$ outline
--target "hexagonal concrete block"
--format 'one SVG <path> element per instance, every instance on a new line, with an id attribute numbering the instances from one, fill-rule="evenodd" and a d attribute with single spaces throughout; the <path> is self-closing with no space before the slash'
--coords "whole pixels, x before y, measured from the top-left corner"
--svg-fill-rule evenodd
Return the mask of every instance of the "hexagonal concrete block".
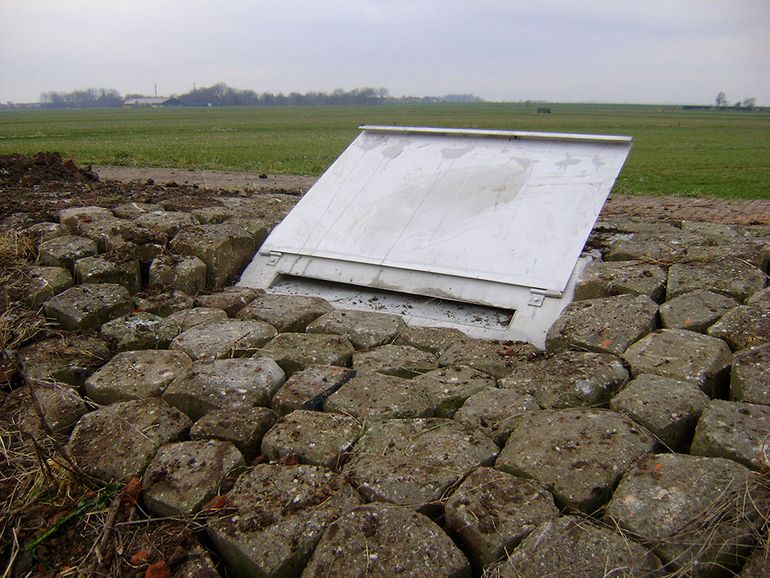
<path id="1" fill-rule="evenodd" d="M 766 283 L 766 276 L 760 269 L 739 259 L 725 258 L 721 258 L 711 261 L 673 264 L 669 269 L 667 284 L 667 295 L 669 299 L 693 290 L 704 289 L 728 295 L 742 302 L 754 293 L 764 287 Z"/>
<path id="2" fill-rule="evenodd" d="M 254 319 L 266 322 L 275 327 L 280 333 L 289 332 L 304 332 L 308 324 L 324 314 L 333 311 L 333 307 L 324 299 L 318 297 L 295 295 L 265 294 L 257 297 L 239 311 L 237 316 L 242 319 Z"/>
<path id="3" fill-rule="evenodd" d="M 153 259 L 149 268 L 149 287 L 156 287 L 166 290 L 180 290 L 193 296 L 206 288 L 206 263 L 194 256 L 178 256 L 167 254 Z"/>
<path id="4" fill-rule="evenodd" d="M 198 295 L 195 300 L 198 306 L 222 309 L 226 312 L 229 317 L 235 317 L 240 310 L 255 299 L 265 294 L 264 290 L 260 289 L 241 287 L 226 287 L 226 288 L 204 295 Z"/>
<path id="5" fill-rule="evenodd" d="M 299 575 L 304 567 L 325 530 L 330 524 L 361 503 L 361 499 L 342 476 L 319 466 L 302 465 L 291 467 L 276 465 L 260 464 L 239 477 L 234 488 L 227 496 L 234 509 L 209 520 L 207 532 L 216 550 L 230 570 L 238 576 L 282 577 Z"/>
<path id="6" fill-rule="evenodd" d="M 282 416 L 298 409 L 313 410 L 321 410 L 326 399 L 356 374 L 353 370 L 337 366 L 323 365 L 316 365 L 292 374 L 274 396 L 271 403 L 272 408 Z"/>
<path id="7" fill-rule="evenodd" d="M 232 442 L 246 460 L 252 460 L 260 453 L 263 436 L 273 427 L 279 416 L 273 411 L 264 407 L 235 407 L 208 412 L 195 423 L 190 431 L 190 438 L 194 440 L 207 439 L 215 439 Z"/>
<path id="8" fill-rule="evenodd" d="M 496 387 L 496 381 L 491 377 L 484 373 L 465 366 L 449 366 L 434 370 L 415 377 L 413 382 L 423 387 L 431 401 L 433 408 L 433 414 L 437 417 L 452 417 L 468 398 L 484 390 Z"/>
<path id="9" fill-rule="evenodd" d="M 187 373 L 174 380 L 164 391 L 163 397 L 167 402 L 196 420 L 213 410 L 247 407 L 268 406 L 271 398 L 285 380 L 285 374 L 274 361 L 266 358 L 238 358 L 218 360 L 194 362 Z"/>
<path id="10" fill-rule="evenodd" d="M 198 224 L 197 220 L 188 213 L 173 211 L 158 210 L 141 214 L 133 220 L 138 226 L 164 233 L 170 237 L 174 237 L 178 233 L 183 230 Z"/>
<path id="11" fill-rule="evenodd" d="M 673 451 L 686 451 L 692 439 L 697 421 L 703 410 L 709 404 L 709 398 L 699 387 L 691 383 L 650 374 L 642 374 L 626 385 L 623 390 L 610 400 L 610 409 L 628 416 L 634 421 L 644 426 L 668 448 Z"/>
<path id="12" fill-rule="evenodd" d="M 586 268 L 581 275 L 575 287 L 574 301 L 592 299 L 625 294 L 638 295 L 643 295 L 658 303 L 662 302 L 665 294 L 666 272 L 663 268 L 639 261 L 593 261 Z"/>
<path id="13" fill-rule="evenodd" d="M 500 380 L 499 387 L 507 389 L 511 389 L 523 395 L 532 395 L 542 408 L 560 408 L 586 406 L 606 406 L 611 396 L 624 385 L 628 378 L 628 373 L 621 359 L 611 354 L 587 352 L 563 351 L 540 361 L 525 365 L 509 376 Z"/>
<path id="14" fill-rule="evenodd" d="M 275 360 L 288 375 L 301 371 L 313 365 L 327 365 L 346 366 L 350 364 L 354 349 L 348 338 L 338 335 L 293 333 L 281 333 L 260 350 L 260 354 Z"/>
<path id="15" fill-rule="evenodd" d="M 175 252 L 200 258 L 207 265 L 207 286 L 212 287 L 221 287 L 236 279 L 251 260 L 259 247 L 267 236 L 267 228 L 263 226 L 256 228 L 252 231 L 227 223 L 221 224 L 200 225 L 188 228 L 176 235 L 172 243 L 172 248 Z"/>
<path id="16" fill-rule="evenodd" d="M 168 385 L 175 379 L 185 374 L 192 364 L 192 360 L 183 352 L 163 350 L 144 350 L 142 351 L 127 351 L 118 354 L 85 381 L 85 390 L 89 398 L 97 403 L 105 405 L 121 401 L 160 396 Z"/>
<path id="17" fill-rule="evenodd" d="M 404 418 L 429 417 L 433 415 L 433 404 L 425 389 L 411 380 L 380 374 L 366 374 L 353 377 L 327 398 L 324 404 L 324 410 L 352 416 L 362 420 Z"/>
<path id="18" fill-rule="evenodd" d="M 188 516 L 199 511 L 204 504 L 216 494 L 224 478 L 246 467 L 241 453 L 230 442 L 217 440 L 199 440 L 173 443 L 161 447 L 149 464 L 142 479 L 143 489 L 142 497 L 148 509 L 157 516 Z"/>
<path id="19" fill-rule="evenodd" d="M 389 344 L 377 347 L 371 350 L 355 352 L 352 358 L 352 366 L 357 374 L 378 373 L 400 377 L 408 379 L 438 368 L 437 358 L 432 354 L 410 346 Z"/>
<path id="20" fill-rule="evenodd" d="M 770 405 L 770 343 L 739 352 L 733 358 L 730 382 L 730 400 L 765 405 Z"/>
<path id="21" fill-rule="evenodd" d="M 188 417 L 159 398 L 149 398 L 116 403 L 84 415 L 77 424 L 69 441 L 68 448 L 70 455 L 83 471 L 104 481 L 127 481 L 132 477 L 141 475 L 161 445 L 181 440 L 192 424 Z"/>
<path id="22" fill-rule="evenodd" d="M 138 292 L 141 288 L 141 276 L 138 260 L 125 260 L 117 261 L 103 255 L 90 257 L 78 259 L 75 263 L 74 268 L 75 278 L 78 284 L 87 283 L 113 283 L 121 285 L 127 289 L 133 294 Z"/>
<path id="23" fill-rule="evenodd" d="M 440 357 L 451 344 L 467 337 L 464 333 L 457 329 L 453 328 L 437 327 L 415 326 L 408 326 L 402 331 L 398 335 L 394 343 L 398 345 L 408 345 L 428 352 Z"/>
<path id="24" fill-rule="evenodd" d="M 661 305 L 659 309 L 662 327 L 684 329 L 703 333 L 726 312 L 739 304 L 734 298 L 724 295 L 705 290 L 697 290 L 682 294 Z"/>
<path id="25" fill-rule="evenodd" d="M 201 324 L 207 324 L 224 320 L 228 318 L 227 314 L 224 310 L 220 309 L 204 307 L 194 307 L 194 308 L 177 311 L 167 316 L 168 320 L 173 322 L 179 327 L 181 332 Z"/>
<path id="26" fill-rule="evenodd" d="M 729 348 L 724 341 L 690 331 L 675 329 L 662 329 L 651 334 L 640 340 L 627 349 L 623 357 L 630 367 L 633 377 L 643 373 L 649 373 L 693 383 L 699 387 L 710 397 L 714 397 L 723 389 L 729 370 L 732 356 Z"/>
<path id="27" fill-rule="evenodd" d="M 623 415 L 608 410 L 592 409 L 566 409 L 562 410 L 544 410 L 525 414 L 512 432 L 495 465 L 497 469 L 516 475 L 537 480 L 551 490 L 560 506 L 591 514 L 608 501 L 617 482 L 633 462 L 654 450 L 654 440 L 646 430 Z"/>
<path id="28" fill-rule="evenodd" d="M 765 343 L 770 342 L 770 308 L 761 306 L 748 305 L 736 307 L 728 311 L 715 323 L 708 330 L 708 335 L 724 340 L 733 351 L 739 351 Z"/>
<path id="29" fill-rule="evenodd" d="M 51 298 L 46 304 L 45 308 L 46 316 L 53 318 L 61 324 L 64 329 L 72 331 L 94 329 L 112 319 L 128 314 L 131 309 L 131 300 L 129 290 L 117 284 L 83 284 L 69 289 Z"/>
<path id="30" fill-rule="evenodd" d="M 219 322 L 197 325 L 178 335 L 171 343 L 170 348 L 183 351 L 194 359 L 207 360 L 249 356 L 258 352 L 260 348 L 276 336 L 277 332 L 272 326 L 259 321 L 228 319 Z"/>
<path id="31" fill-rule="evenodd" d="M 548 331 L 546 339 L 546 350 L 551 353 L 571 348 L 591 351 L 612 353 L 620 355 L 632 344 L 651 332 L 656 328 L 658 305 L 645 296 L 622 295 L 613 297 L 576 301 L 567 306 L 557 320 Z"/>
<path id="32" fill-rule="evenodd" d="M 73 286 L 74 282 L 72 276 L 66 268 L 59 267 L 33 266 L 28 268 L 27 272 L 29 276 L 28 294 L 25 300 L 29 306 L 35 308 L 40 306 L 48 299 Z"/>
<path id="33" fill-rule="evenodd" d="M 63 209 L 59 211 L 58 218 L 59 222 L 74 233 L 80 232 L 80 224 L 91 222 L 103 219 L 110 219 L 115 216 L 109 209 L 97 206 L 87 206 L 83 207 L 76 207 Z"/>
<path id="34" fill-rule="evenodd" d="M 478 568 L 485 567 L 510 552 L 540 523 L 558 518 L 559 513 L 549 492 L 536 483 L 487 467 L 481 467 L 471 473 L 453 493 L 445 505 L 445 517 L 447 530 L 457 538 Z"/>
<path id="35" fill-rule="evenodd" d="M 493 440 L 500 446 L 504 445 L 511 432 L 515 428 L 522 416 L 530 412 L 537 411 L 541 409 L 532 395 L 522 394 L 513 390 L 492 388 L 488 388 L 468 398 L 453 416 L 456 421 L 472 428 L 477 429 Z"/>
<path id="36" fill-rule="evenodd" d="M 179 328 L 174 322 L 162 317 L 148 313 L 138 312 L 114 319 L 102 325 L 99 333 L 108 340 L 113 350 L 117 352 L 150 349 L 162 349 L 167 347 L 180 332 Z"/>
<path id="37" fill-rule="evenodd" d="M 458 340 L 448 347 L 439 359 L 440 367 L 455 366 L 466 366 L 477 370 L 496 378 L 510 374 L 520 366 L 537 358 L 540 354 L 539 350 L 529 343 L 521 342 L 507 342 L 490 340 L 472 339 Z"/>
<path id="38" fill-rule="evenodd" d="M 79 259 L 96 255 L 99 249 L 93 240 L 83 237 L 67 235 L 50 239 L 41 243 L 38 250 L 38 264 L 45 266 L 63 267 L 72 270 L 75 262 Z"/>
<path id="39" fill-rule="evenodd" d="M 699 417 L 689 454 L 731 459 L 755 470 L 766 470 L 770 465 L 770 438 L 768 434 L 770 423 L 770 407 L 761 405 L 712 399 Z"/>
<path id="40" fill-rule="evenodd" d="M 331 334 L 343 336 L 349 340 L 357 350 L 367 349 L 393 342 L 406 325 L 402 319 L 395 315 L 377 312 L 345 310 L 336 310 L 320 317 L 307 326 L 307 332 L 315 334 Z"/>
<path id="41" fill-rule="evenodd" d="M 40 339 L 20 349 L 17 355 L 20 373 L 26 380 L 47 381 L 57 381 L 76 386 L 82 386 L 87 378 L 102 365 L 108 361 L 112 355 L 106 341 L 93 337 L 72 334 L 64 336 Z"/>
<path id="42" fill-rule="evenodd" d="M 606 510 L 605 517 L 641 540 L 652 545 L 656 554 L 678 575 L 708 576 L 723 576 L 726 571 L 735 570 L 752 543 L 760 522 L 760 515 L 752 506 L 761 495 L 750 496 L 750 470 L 731 460 L 699 457 L 680 454 L 649 455 L 633 466 L 623 477 Z"/>
<path id="43" fill-rule="evenodd" d="M 366 499 L 372 501 L 384 501 L 406 506 L 422 512 L 435 512 L 442 509 L 442 499 L 446 491 L 471 471 L 482 465 L 491 465 L 498 454 L 498 448 L 492 441 L 477 431 L 449 419 L 433 418 L 429 419 L 395 419 L 372 423 L 355 447 L 350 461 L 344 466 L 343 471 Z"/>
<path id="44" fill-rule="evenodd" d="M 489 567 L 485 573 L 487 578 L 518 578 L 526 576 L 568 576 L 578 578 L 591 578 L 610 575 L 618 570 L 623 576 L 654 576 L 661 571 L 661 563 L 655 555 L 643 546 L 618 533 L 587 519 L 574 516 L 567 516 L 544 522 L 528 535 L 518 547 L 504 559 Z"/>
<path id="45" fill-rule="evenodd" d="M 471 578 L 471 569 L 468 561 L 460 550 L 435 522 L 426 516 L 408 509 L 390 504 L 375 503 L 355 508 L 332 524 L 325 532 L 302 575 L 308 577 L 333 575 L 341 578 L 365 576 L 443 576 L 455 578 Z"/>
<path id="46" fill-rule="evenodd" d="M 278 420 L 274 427 L 262 439 L 262 455 L 273 461 L 278 461 L 296 458 L 301 463 L 323 466 L 332 469 L 339 469 L 357 440 L 363 433 L 363 424 L 351 416 L 305 410 L 296 410 Z"/>

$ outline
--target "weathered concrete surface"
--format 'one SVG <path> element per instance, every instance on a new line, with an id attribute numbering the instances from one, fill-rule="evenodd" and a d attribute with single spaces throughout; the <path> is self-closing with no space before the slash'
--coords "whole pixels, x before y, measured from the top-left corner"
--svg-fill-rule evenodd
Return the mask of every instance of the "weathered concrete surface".
<path id="1" fill-rule="evenodd" d="M 127 481 L 132 477 L 141 475 L 149 462 L 162 445 L 182 439 L 192 424 L 188 417 L 157 397 L 116 403 L 84 415 L 77 424 L 69 441 L 68 449 L 71 456 L 83 471 L 104 481 Z"/>
<path id="2" fill-rule="evenodd" d="M 490 375 L 495 378 L 501 377 L 511 373 L 518 367 L 540 356 L 539 350 L 529 343 L 521 342 L 511 342 L 493 341 L 467 338 L 455 342 L 446 349 L 439 359 L 440 367 L 455 366 L 467 366 Z"/>
<path id="3" fill-rule="evenodd" d="M 697 290 L 682 294 L 661 305 L 659 310 L 662 327 L 684 329 L 701 333 L 706 333 L 709 327 L 719 319 L 728 310 L 739 305 L 734 298 L 707 290 Z"/>
<path id="4" fill-rule="evenodd" d="M 661 267 L 638 261 L 593 261 L 585 269 L 575 287 L 574 301 L 592 299 L 626 294 L 647 296 L 656 303 L 661 303 L 665 297 L 666 271 Z"/>
<path id="5" fill-rule="evenodd" d="M 496 386 L 495 380 L 486 374 L 465 366 L 457 366 L 455 367 L 445 367 L 425 373 L 414 378 L 413 382 L 420 385 L 426 392 L 434 409 L 434 416 L 439 417 L 452 417 L 468 398 L 482 391 Z"/>
<path id="6" fill-rule="evenodd" d="M 749 297 L 746 302 L 747 305 L 751 305 L 765 307 L 770 307 L 770 286 L 756 292 Z"/>
<path id="7" fill-rule="evenodd" d="M 237 278 L 250 261 L 257 250 L 267 236 L 267 228 L 262 226 L 251 232 L 243 228 L 234 226 L 228 223 L 219 224 L 201 225 L 189 228 L 177 234 L 172 242 L 172 249 L 177 253 L 196 256 L 206 263 L 207 269 L 207 283 L 209 287 L 220 287 Z"/>
<path id="8" fill-rule="evenodd" d="M 703 410 L 709 404 L 709 397 L 698 387 L 691 383 L 650 374 L 641 374 L 625 386 L 622 391 L 610 400 L 610 409 L 628 416 L 634 421 L 644 426 L 672 451 L 686 452 L 692 439 L 697 421 Z"/>
<path id="9" fill-rule="evenodd" d="M 367 349 L 393 342 L 401 331 L 405 329 L 406 325 L 400 317 L 390 314 L 376 312 L 344 310 L 335 310 L 320 317 L 307 326 L 307 332 L 317 334 L 333 334 L 345 337 L 352 343 L 356 350 Z"/>
<path id="10" fill-rule="evenodd" d="M 472 428 L 477 428 L 485 435 L 493 440 L 502 447 L 522 416 L 529 412 L 538 411 L 540 407 L 531 395 L 523 395 L 513 390 L 490 388 L 470 396 L 454 415 L 455 420 Z"/>
<path id="11" fill-rule="evenodd" d="M 737 307 L 728 311 L 714 324 L 708 330 L 708 335 L 724 340 L 734 352 L 765 343 L 770 342 L 770 307 L 751 305 Z"/>
<path id="12" fill-rule="evenodd" d="M 194 300 L 190 295 L 178 290 L 142 297 L 135 297 L 134 301 L 137 310 L 162 316 L 167 316 L 176 312 L 186 310 L 192 308 L 194 304 Z"/>
<path id="13" fill-rule="evenodd" d="M 576 578 L 595 578 L 599 576 L 655 576 L 661 565 L 657 557 L 643 546 L 615 532 L 588 519 L 571 516 L 566 516 L 555 520 L 544 522 L 526 537 L 520 546 L 505 559 L 490 567 L 484 577 L 493 578 L 510 578 L 556 576 L 568 576 Z"/>
<path id="14" fill-rule="evenodd" d="M 399 333 L 394 343 L 398 345 L 408 345 L 428 352 L 440 357 L 451 344 L 466 337 L 464 333 L 457 329 L 451 328 L 417 326 L 408 326 Z"/>
<path id="15" fill-rule="evenodd" d="M 179 328 L 174 322 L 162 317 L 147 312 L 140 312 L 123 316 L 103 324 L 100 329 L 100 334 L 108 340 L 113 350 L 117 352 L 150 349 L 162 349 L 167 347 L 180 332 Z"/>
<path id="16" fill-rule="evenodd" d="M 649 433 L 626 417 L 608 410 L 588 409 L 563 409 L 525 413 L 512 432 L 496 463 L 496 468 L 512 474 L 534 479 L 547 486 L 553 493 L 560 506 L 591 514 L 607 502 L 616 483 L 633 462 L 654 450 L 654 442 Z"/>
<path id="17" fill-rule="evenodd" d="M 342 336 L 334 335 L 291 333 L 281 333 L 268 344 L 259 352 L 264 356 L 274 359 L 288 375 L 301 371 L 313 365 L 329 365 L 346 366 L 350 364 L 354 348 L 348 339 Z"/>
<path id="18" fill-rule="evenodd" d="M 230 442 L 217 440 L 180 441 L 160 448 L 148 466 L 142 480 L 144 490 L 142 496 L 145 504 L 150 511 L 159 516 L 187 516 L 199 511 L 204 504 L 216 494 L 223 479 L 238 470 L 246 467 L 241 453 Z"/>
<path id="19" fill-rule="evenodd" d="M 381 346 L 371 350 L 355 352 L 352 357 L 352 366 L 358 375 L 377 373 L 405 378 L 411 378 L 438 368 L 437 358 L 432 354 L 410 346 L 389 344 Z"/>
<path id="20" fill-rule="evenodd" d="M 69 235 L 70 233 L 69 229 L 62 224 L 49 222 L 39 222 L 28 227 L 23 230 L 23 233 L 32 237 L 38 244 L 53 238 Z"/>
<path id="21" fill-rule="evenodd" d="M 631 345 L 655 329 L 658 305 L 645 296 L 621 295 L 612 297 L 573 302 L 565 308 L 561 315 L 548 331 L 546 339 L 546 350 L 551 353 L 571 348 L 599 352 L 605 352 L 620 355 Z"/>
<path id="22" fill-rule="evenodd" d="M 235 212 L 231 209 L 220 206 L 212 206 L 192 210 L 191 214 L 200 224 L 217 224 L 226 222 L 235 216 Z"/>
<path id="23" fill-rule="evenodd" d="M 443 576 L 449 578 L 471 578 L 471 569 L 467 559 L 440 527 L 426 516 L 408 509 L 390 504 L 371 504 L 355 508 L 328 527 L 302 575 L 303 578 L 381 576 Z"/>
<path id="24" fill-rule="evenodd" d="M 755 470 L 767 470 L 770 466 L 770 407 L 761 405 L 720 400 L 712 400 L 704 410 L 698 421 L 690 451 L 694 455 L 731 459 Z"/>
<path id="25" fill-rule="evenodd" d="M 108 217 L 88 222 L 81 222 L 78 227 L 78 233 L 84 237 L 92 239 L 97 245 L 100 251 L 118 250 L 126 246 L 126 238 L 138 238 L 141 234 L 140 230 L 133 222 L 122 219 L 113 217 Z"/>
<path id="26" fill-rule="evenodd" d="M 686 247 L 691 244 L 693 240 L 697 241 L 703 238 L 696 235 L 676 233 L 639 232 L 623 236 L 611 243 L 603 258 L 607 261 L 622 261 L 635 260 L 659 264 L 668 264 L 677 262 L 686 256 Z"/>
<path id="27" fill-rule="evenodd" d="M 722 390 L 728 374 L 732 357 L 728 345 L 721 340 L 689 331 L 677 329 L 662 329 L 647 336 L 629 347 L 623 357 L 630 367 L 633 377 L 643 373 L 649 373 L 692 383 L 699 387 L 710 397 L 714 397 Z"/>
<path id="28" fill-rule="evenodd" d="M 315 365 L 293 374 L 284 384 L 274 396 L 271 403 L 272 408 L 282 416 L 298 409 L 313 410 L 321 410 L 327 397 L 333 393 L 354 376 L 355 372 L 351 369 L 328 365 Z"/>
<path id="29" fill-rule="evenodd" d="M 770 405 L 770 344 L 765 344 L 739 352 L 733 358 L 730 383 L 730 400 L 739 401 L 756 404 Z"/>
<path id="30" fill-rule="evenodd" d="M 194 424 L 190 431 L 190 438 L 194 440 L 215 439 L 231 442 L 241 453 L 247 461 L 253 460 L 260 452 L 262 440 L 264 436 L 276 422 L 278 415 L 273 411 L 264 407 L 237 407 L 229 409 L 214 410 L 207 413 Z"/>
<path id="31" fill-rule="evenodd" d="M 318 297 L 272 294 L 265 294 L 257 297 L 239 311 L 237 317 L 244 319 L 253 319 L 263 321 L 275 327 L 280 333 L 289 332 L 304 332 L 308 324 L 325 314 L 333 311 L 333 307 L 325 300 Z"/>
<path id="32" fill-rule="evenodd" d="M 753 529 L 758 526 L 756 512 L 746 492 L 750 473 L 747 468 L 730 460 L 675 454 L 649 455 L 627 472 L 621 481 L 606 511 L 606 516 L 653 548 L 656 554 L 679 575 L 698 576 L 725 576 L 725 569 L 736 569 L 742 555 L 753 542 Z"/>
<path id="33" fill-rule="evenodd" d="M 174 380 L 164 391 L 163 398 L 170 404 L 196 420 L 213 410 L 247 407 L 268 406 L 271 398 L 285 380 L 284 373 L 273 360 L 263 358 L 240 358 L 208 361 L 195 361 L 186 374 Z"/>
<path id="34" fill-rule="evenodd" d="M 352 417 L 336 414 L 304 410 L 297 410 L 281 418 L 262 440 L 262 455 L 273 461 L 289 460 L 295 458 L 301 463 L 322 466 L 332 469 L 339 469 L 355 443 L 363 432 L 363 424 Z"/>
<path id="35" fill-rule="evenodd" d="M 195 307 L 191 309 L 186 309 L 172 313 L 166 318 L 176 324 L 182 332 L 201 324 L 208 324 L 224 320 L 228 318 L 227 314 L 224 310 L 220 309 L 205 307 Z"/>
<path id="36" fill-rule="evenodd" d="M 153 259 L 149 268 L 149 287 L 155 287 L 167 290 L 180 290 L 193 296 L 206 288 L 206 263 L 194 256 L 178 256 L 170 254 L 166 254 Z"/>
<path id="37" fill-rule="evenodd" d="M 196 220 L 188 213 L 176 211 L 170 211 L 160 210 L 144 213 L 136 217 L 134 221 L 138 226 L 161 232 L 172 238 L 181 231 L 198 224 Z"/>
<path id="38" fill-rule="evenodd" d="M 83 237 L 67 235 L 67 236 L 56 237 L 40 243 L 38 251 L 38 265 L 62 267 L 72 270 L 75 262 L 79 259 L 96 255 L 99 249 L 93 240 Z"/>
<path id="39" fill-rule="evenodd" d="M 123 219 L 134 219 L 144 214 L 161 210 L 163 206 L 153 203 L 132 202 L 119 205 L 112 209 L 112 213 L 117 217 Z"/>
<path id="40" fill-rule="evenodd" d="M 197 325 L 178 335 L 171 343 L 170 348 L 183 351 L 194 359 L 207 360 L 249 356 L 258 352 L 260 348 L 276 336 L 277 332 L 271 325 L 258 321 L 229 319 L 218 322 Z"/>
<path id="41" fill-rule="evenodd" d="M 84 400 L 74 389 L 56 384 L 35 384 L 22 387 L 11 392 L 7 398 L 3 400 L 3 405 L 12 406 L 18 403 L 20 412 L 18 422 L 21 429 L 37 438 L 50 433 L 57 435 L 66 435 L 70 433 L 79 419 L 89 411 Z"/>
<path id="42" fill-rule="evenodd" d="M 304 465 L 291 467 L 275 465 L 260 464 L 240 476 L 228 498 L 235 511 L 209 521 L 207 531 L 218 552 L 231 571 L 238 577 L 278 577 L 298 575 L 306 564 L 325 529 L 334 521 L 361 503 L 361 499 L 342 476 L 316 466 Z"/>
<path id="43" fill-rule="evenodd" d="M 114 217 L 113 213 L 108 209 L 96 206 L 86 206 L 84 207 L 76 207 L 63 209 L 59 211 L 58 218 L 59 222 L 74 233 L 80 232 L 80 224 L 94 221 L 102 219 L 109 219 Z"/>
<path id="44" fill-rule="evenodd" d="M 589 352 L 563 351 L 540 361 L 523 366 L 511 375 L 499 381 L 500 388 L 512 389 L 520 394 L 533 396 L 541 407 L 554 409 L 584 406 L 606 406 L 610 398 L 628 380 L 628 373 L 620 358 L 610 354 Z"/>
<path id="45" fill-rule="evenodd" d="M 433 418 L 429 419 L 396 419 L 373 423 L 355 446 L 352 457 L 343 470 L 347 477 L 368 501 L 384 501 L 407 506 L 426 513 L 441 509 L 441 500 L 447 490 L 474 469 L 482 465 L 491 465 L 498 453 L 498 448 L 493 442 L 478 432 L 449 419 Z"/>
<path id="46" fill-rule="evenodd" d="M 18 361 L 21 375 L 27 380 L 54 381 L 59 381 L 76 386 L 82 386 L 87 378 L 99 367 L 109 360 L 111 355 L 107 342 L 101 339 L 76 335 L 42 339 L 20 349 L 18 353 Z"/>
<path id="47" fill-rule="evenodd" d="M 264 294 L 263 290 L 254 288 L 234 287 L 228 287 L 224 289 L 207 295 L 198 295 L 196 298 L 196 304 L 200 306 L 220 309 L 225 310 L 229 317 L 235 317 L 240 310 L 250 302 Z"/>
<path id="48" fill-rule="evenodd" d="M 60 267 L 34 266 L 28 268 L 27 272 L 30 278 L 29 283 L 28 295 L 26 301 L 29 306 L 34 308 L 40 306 L 48 299 L 73 286 L 74 282 L 72 276 L 67 269 Z"/>
<path id="49" fill-rule="evenodd" d="M 471 473 L 453 493 L 445 505 L 445 517 L 447 530 L 457 538 L 477 568 L 488 565 L 512 551 L 526 535 L 541 523 L 558 517 L 559 512 L 550 493 L 541 486 L 531 481 L 516 477 L 492 468 L 482 467 Z"/>
<path id="50" fill-rule="evenodd" d="M 362 420 L 404 418 L 429 417 L 433 415 L 433 405 L 427 391 L 419 384 L 403 378 L 375 373 L 371 374 L 357 375 L 343 385 L 335 392 L 327 398 L 324 404 L 324 410 L 352 416 Z"/>
<path id="51" fill-rule="evenodd" d="M 142 351 L 127 351 L 118 354 L 85 381 L 85 390 L 88 397 L 96 403 L 105 405 L 121 401 L 160 396 L 168 385 L 175 379 L 185 374 L 192 364 L 192 360 L 183 352 L 164 350 L 144 350 Z"/>
<path id="52" fill-rule="evenodd" d="M 667 295 L 669 299 L 684 293 L 700 289 L 704 289 L 728 295 L 743 302 L 754 293 L 762 289 L 766 283 L 766 276 L 760 269 L 739 259 L 725 258 L 720 258 L 710 261 L 703 261 L 688 263 L 679 263 L 672 265 L 669 269 L 667 284 Z"/>
<path id="53" fill-rule="evenodd" d="M 112 319 L 128 314 L 131 309 L 131 299 L 129 291 L 121 285 L 109 284 L 85 284 L 73 287 L 51 298 L 46 304 L 45 308 L 46 316 L 54 319 L 60 323 L 64 329 L 72 331 L 93 329 Z"/>

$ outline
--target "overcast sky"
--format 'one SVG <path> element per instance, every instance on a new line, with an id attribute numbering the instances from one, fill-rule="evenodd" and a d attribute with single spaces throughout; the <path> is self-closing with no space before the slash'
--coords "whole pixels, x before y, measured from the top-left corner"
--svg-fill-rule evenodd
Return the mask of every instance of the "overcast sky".
<path id="1" fill-rule="evenodd" d="M 758 104 L 770 106 L 770 0 L 118 0 L 0 0 L 0 102 L 36 102 L 42 92 L 97 87 L 133 93 L 171 95 L 219 82 L 259 92 L 330 92 L 336 88 L 385 87 L 395 96 L 474 93 L 488 100 L 528 100 L 663 103 L 712 103 L 721 90 L 731 102 L 755 96 Z"/>

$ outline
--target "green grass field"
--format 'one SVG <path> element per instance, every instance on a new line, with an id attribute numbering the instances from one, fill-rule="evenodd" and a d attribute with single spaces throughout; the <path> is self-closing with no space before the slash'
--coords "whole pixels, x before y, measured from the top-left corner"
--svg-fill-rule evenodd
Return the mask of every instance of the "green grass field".
<path id="1" fill-rule="evenodd" d="M 83 164 L 171 167 L 250 171 L 278 174 L 321 174 L 358 133 L 359 124 L 465 127 L 632 135 L 636 143 L 613 190 L 622 193 L 754 199 L 770 197 L 770 112 L 698 111 L 664 106 L 549 104 L 552 114 L 536 114 L 537 104 L 401 104 L 353 107 L 298 107 L 72 110 L 50 111 L 0 111 L 0 154 L 56 151 Z"/>

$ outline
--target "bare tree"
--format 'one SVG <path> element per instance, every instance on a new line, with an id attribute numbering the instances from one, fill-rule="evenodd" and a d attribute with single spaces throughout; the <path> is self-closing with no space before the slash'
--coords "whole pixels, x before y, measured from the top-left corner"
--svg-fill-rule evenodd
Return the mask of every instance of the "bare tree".
<path id="1" fill-rule="evenodd" d="M 722 90 L 722 92 L 719 92 L 715 100 L 717 108 L 721 108 L 727 106 L 727 99 L 725 94 Z"/>

